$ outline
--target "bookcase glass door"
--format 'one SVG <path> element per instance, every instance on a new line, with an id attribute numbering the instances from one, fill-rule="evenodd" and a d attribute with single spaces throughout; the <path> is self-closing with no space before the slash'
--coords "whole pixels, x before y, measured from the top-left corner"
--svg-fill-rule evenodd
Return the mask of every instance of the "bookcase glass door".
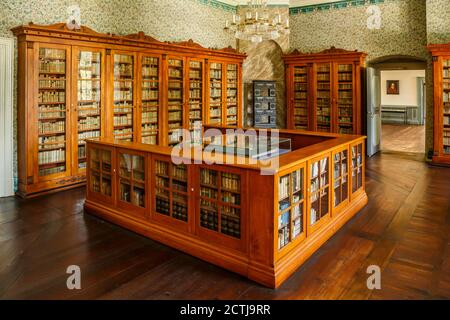
<path id="1" fill-rule="evenodd" d="M 334 182 L 334 206 L 335 208 L 348 199 L 349 196 L 348 191 L 348 183 L 349 179 L 348 166 L 348 152 L 349 151 L 345 150 L 340 152 L 335 153 L 333 158 L 334 164 L 333 180 Z"/>
<path id="2" fill-rule="evenodd" d="M 450 155 L 450 59 L 448 58 L 443 60 L 443 107 L 443 124 L 442 122 L 443 128 L 443 151 L 444 155 Z"/>
<path id="3" fill-rule="evenodd" d="M 304 170 L 302 167 L 301 169 L 294 171 L 279 178 L 278 185 L 278 250 L 283 248 L 296 239 L 305 232 L 304 219 L 305 202 L 304 195 Z"/>
<path id="4" fill-rule="evenodd" d="M 308 69 L 306 65 L 301 66 L 294 66 L 294 88 L 293 105 L 294 129 L 300 129 L 307 130 L 309 127 L 309 102 L 308 85 L 309 81 L 308 76 Z"/>
<path id="5" fill-rule="evenodd" d="M 197 127 L 200 131 L 203 119 L 202 113 L 203 107 L 203 99 L 204 71 L 204 65 L 203 61 L 189 60 L 189 99 L 188 103 L 189 113 L 189 129 L 191 132 L 191 140 L 201 139 L 201 135 L 195 135 L 198 131 L 194 131 Z"/>
<path id="6" fill-rule="evenodd" d="M 226 86 L 227 84 L 226 93 L 226 126 L 237 126 L 238 122 L 238 89 L 238 64 L 227 64 L 226 69 L 227 72 L 226 77 Z"/>
<path id="7" fill-rule="evenodd" d="M 200 173 L 200 227 L 225 235 L 239 239 L 241 238 L 241 177 L 237 174 L 201 168 Z"/>
<path id="8" fill-rule="evenodd" d="M 208 118 L 209 124 L 220 125 L 222 124 L 222 106 L 223 75 L 222 71 L 223 67 L 222 63 L 210 63 L 209 68 L 209 81 L 210 79 L 209 88 L 209 107 Z"/>
<path id="9" fill-rule="evenodd" d="M 317 64 L 316 79 L 317 79 L 316 106 L 316 119 L 317 131 L 322 132 L 331 132 L 331 116 L 332 108 L 331 101 L 332 103 L 331 88 L 331 66 L 330 62 L 325 64 Z"/>
<path id="10" fill-rule="evenodd" d="M 112 153 L 110 150 L 106 150 L 93 147 L 91 147 L 89 152 L 90 152 L 89 158 L 90 160 L 90 185 L 89 183 L 90 192 L 99 194 L 105 197 L 110 198 L 112 197 Z"/>
<path id="11" fill-rule="evenodd" d="M 47 46 L 49 47 L 39 46 L 38 90 L 38 170 L 39 180 L 45 180 L 47 176 L 60 175 L 66 175 L 68 171 L 67 159 L 68 151 L 68 139 L 71 138 L 67 136 L 68 116 L 67 112 L 68 108 L 68 81 L 69 49 Z"/>
<path id="12" fill-rule="evenodd" d="M 80 49 L 76 57 L 78 72 L 76 73 L 77 79 L 77 128 L 78 132 L 77 149 L 77 166 L 78 170 L 86 168 L 86 146 L 85 139 L 97 139 L 101 136 L 102 116 L 102 79 L 102 52 L 84 49 Z"/>
<path id="13" fill-rule="evenodd" d="M 141 103 L 140 107 L 141 115 L 141 141 L 142 143 L 155 145 L 158 144 L 159 128 L 158 123 L 159 119 L 158 114 L 160 106 L 160 81 L 159 77 L 160 65 L 160 59 L 157 57 L 147 56 L 143 55 L 141 59 Z"/>
<path id="14" fill-rule="evenodd" d="M 135 84 L 134 73 L 134 68 L 135 60 L 133 55 L 125 54 L 114 54 L 114 93 L 113 97 L 114 115 L 114 138 L 118 140 L 129 141 L 133 141 L 134 134 L 133 129 L 133 111 L 135 106 L 134 103 L 134 88 Z"/>
<path id="15" fill-rule="evenodd" d="M 170 147 L 182 141 L 182 135 L 179 129 L 183 129 L 184 123 L 184 73 L 184 59 L 180 58 L 168 58 L 168 96 L 167 94 L 168 101 L 168 143 Z"/>
<path id="16" fill-rule="evenodd" d="M 188 222 L 188 205 L 189 201 L 188 190 L 188 168 L 185 164 L 176 165 L 168 161 L 156 160 L 154 169 L 155 171 L 155 212 L 158 214 L 170 217 L 179 221 Z"/>
<path id="17" fill-rule="evenodd" d="M 338 133 L 347 134 L 352 134 L 354 131 L 354 124 L 353 109 L 354 105 L 353 96 L 354 85 L 353 80 L 353 69 L 354 69 L 352 64 L 338 64 L 337 66 L 338 86 L 337 111 L 338 123 Z"/>
<path id="18" fill-rule="evenodd" d="M 351 150 L 352 156 L 352 193 L 354 193 L 359 190 L 363 187 L 363 144 L 358 144 L 360 145 L 352 146 Z"/>
<path id="19" fill-rule="evenodd" d="M 119 153 L 119 201 L 140 208 L 146 208 L 146 172 L 145 159 L 143 156 L 123 153 Z"/>
<path id="20" fill-rule="evenodd" d="M 329 208 L 330 196 L 329 191 L 330 187 L 329 176 L 329 157 L 326 157 L 318 161 L 312 163 L 310 167 L 310 225 L 313 225 L 329 214 Z"/>

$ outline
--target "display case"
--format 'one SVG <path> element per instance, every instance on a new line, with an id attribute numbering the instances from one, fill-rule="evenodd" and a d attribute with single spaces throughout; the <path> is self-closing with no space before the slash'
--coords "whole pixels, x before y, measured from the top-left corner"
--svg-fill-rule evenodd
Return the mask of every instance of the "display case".
<path id="1" fill-rule="evenodd" d="M 84 26 L 76 30 L 68 30 L 66 23 L 44 26 L 31 24 L 11 29 L 18 40 L 18 83 L 17 87 L 18 121 L 18 196 L 29 197 L 79 186 L 86 182 L 86 139 L 107 138 L 154 145 L 172 146 L 184 139 L 178 129 L 192 130 L 193 126 L 206 125 L 210 119 L 210 90 L 218 90 L 220 97 L 213 96 L 212 123 L 227 123 L 231 126 L 241 126 L 242 61 L 246 57 L 232 48 L 208 49 L 190 40 L 181 42 L 161 42 L 141 32 L 125 36 L 98 33 Z M 209 79 L 209 60 L 222 66 L 218 82 Z"/>
<path id="2" fill-rule="evenodd" d="M 317 53 L 302 53 L 296 50 L 284 57 L 286 68 L 286 88 L 288 116 L 287 128 L 297 129 L 346 134 L 361 134 L 363 129 L 362 90 L 362 81 L 364 73 L 366 54 L 361 52 L 333 48 Z"/>
<path id="3" fill-rule="evenodd" d="M 88 161 L 88 181 L 92 182 L 95 192 L 89 192 L 85 204 L 85 210 L 143 235 L 232 271 L 236 272 L 269 287 L 277 288 L 303 263 L 341 227 L 368 203 L 364 183 L 364 137 L 292 130 L 280 130 L 278 139 L 292 141 L 292 151 L 267 160 L 254 162 L 250 157 L 236 153 L 230 154 L 217 150 L 214 155 L 207 151 L 187 153 L 173 157 L 171 148 L 123 142 L 110 139 L 88 141 L 88 151 L 96 161 Z M 99 163 L 100 149 L 111 150 L 118 171 L 117 186 L 113 188 L 113 200 L 108 203 L 99 200 L 98 181 L 102 179 Z M 213 140 L 229 140 L 223 135 L 229 127 L 217 127 L 218 133 Z M 264 140 L 265 132 L 256 129 L 257 140 Z M 219 154 L 232 160 L 220 164 L 217 160 Z M 272 139 L 266 139 L 269 147 Z M 228 142 L 235 141 L 232 136 Z"/>
<path id="4" fill-rule="evenodd" d="M 110 204 L 114 203 L 114 197 L 115 179 L 114 175 L 115 171 L 115 158 L 114 149 L 102 146 L 98 146 L 90 149 L 87 158 L 90 164 L 89 168 L 87 188 L 86 192 L 89 197 L 103 203 Z"/>
<path id="5" fill-rule="evenodd" d="M 277 128 L 276 119 L 276 81 L 253 81 L 253 88 L 254 120 L 254 127 L 259 128 Z"/>

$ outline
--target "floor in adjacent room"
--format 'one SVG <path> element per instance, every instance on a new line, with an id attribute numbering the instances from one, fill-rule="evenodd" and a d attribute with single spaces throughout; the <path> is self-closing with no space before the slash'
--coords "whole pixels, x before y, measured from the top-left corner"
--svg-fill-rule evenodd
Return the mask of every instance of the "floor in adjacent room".
<path id="1" fill-rule="evenodd" d="M 402 125 L 382 124 L 382 130 L 381 149 L 387 151 L 391 151 L 411 153 L 425 153 L 425 126 L 407 125 Z"/>
<path id="2" fill-rule="evenodd" d="M 422 162 L 423 155 L 404 155 L 384 153 L 369 159 L 367 163 L 367 188 L 369 204 L 316 253 L 277 290 L 268 289 L 242 277 L 122 229 L 83 212 L 84 189 L 77 189 L 26 201 L 13 198 L 0 200 L 0 298 L 59 299 L 327 299 L 450 299 L 450 168 L 431 167 Z M 81 291 L 66 289 L 66 268 L 70 265 L 80 265 L 82 272 Z M 369 291 L 366 286 L 367 275 L 366 270 L 370 264 L 382 267 L 381 290 Z"/>

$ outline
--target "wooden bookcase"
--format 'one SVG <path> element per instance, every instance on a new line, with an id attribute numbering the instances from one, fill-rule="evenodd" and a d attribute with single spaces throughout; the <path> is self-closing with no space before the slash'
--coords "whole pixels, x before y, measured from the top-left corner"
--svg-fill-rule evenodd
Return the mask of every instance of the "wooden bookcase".
<path id="1" fill-rule="evenodd" d="M 88 193 L 84 208 L 89 212 L 167 245 L 243 275 L 264 285 L 275 288 L 279 286 L 345 223 L 367 204 L 364 173 L 365 169 L 364 144 L 366 138 L 361 136 L 306 132 L 295 130 L 281 130 L 280 135 L 302 142 L 302 146 L 293 147 L 292 151 L 277 157 L 277 167 L 263 173 L 264 164 L 260 163 L 233 162 L 221 164 L 211 164 L 210 154 L 185 154 L 187 158 L 171 159 L 171 148 L 118 141 L 112 139 L 88 140 Z M 222 127 L 222 132 L 228 127 Z"/>
<path id="2" fill-rule="evenodd" d="M 362 134 L 362 73 L 365 66 L 365 53 L 333 48 L 318 53 L 310 54 L 303 54 L 296 50 L 283 57 L 286 65 L 287 124 L 288 129 L 295 129 L 348 134 Z"/>
<path id="3" fill-rule="evenodd" d="M 450 43 L 448 44 L 439 44 L 427 46 L 433 57 L 433 80 L 434 88 L 433 92 L 434 100 L 434 152 L 432 160 L 434 163 L 439 164 L 450 165 Z"/>
<path id="4" fill-rule="evenodd" d="M 86 162 L 85 139 L 105 137 L 125 141 L 166 146 L 174 145 L 189 136 L 176 129 L 184 129 L 192 134 L 195 125 L 224 124 L 234 127 L 242 127 L 242 63 L 246 56 L 231 48 L 216 50 L 204 48 L 191 40 L 177 43 L 161 42 L 142 33 L 125 36 L 98 33 L 86 27 L 76 30 L 68 30 L 65 23 L 47 26 L 39 26 L 31 23 L 11 30 L 18 38 L 18 136 L 19 196 L 27 197 L 80 185 L 85 182 Z M 217 64 L 222 69 L 215 75 Z"/>

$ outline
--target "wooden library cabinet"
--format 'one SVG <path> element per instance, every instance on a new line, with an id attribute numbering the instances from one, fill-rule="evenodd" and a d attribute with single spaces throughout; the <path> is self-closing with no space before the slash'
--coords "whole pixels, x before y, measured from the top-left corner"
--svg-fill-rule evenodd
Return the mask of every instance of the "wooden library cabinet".
<path id="1" fill-rule="evenodd" d="M 287 128 L 295 129 L 348 134 L 361 134 L 363 121 L 362 102 L 362 78 L 366 54 L 355 51 L 349 51 L 333 48 L 317 53 L 303 54 L 296 50 L 283 57 L 286 68 L 287 121 Z"/>
<path id="2" fill-rule="evenodd" d="M 434 164 L 450 165 L 450 44 L 436 44 L 427 46 L 433 57 L 433 82 L 434 86 L 433 90 L 434 102 L 434 152 L 432 160 Z"/>
<path id="3" fill-rule="evenodd" d="M 125 141 L 156 145 L 171 146 L 183 140 L 183 133 L 177 129 L 192 130 L 196 126 L 212 123 L 238 127 L 242 126 L 242 63 L 246 56 L 231 48 L 216 50 L 204 48 L 191 40 L 177 43 L 161 42 L 142 33 L 125 36 L 98 33 L 84 26 L 79 30 L 69 30 L 65 23 L 46 26 L 31 24 L 11 29 L 18 40 L 18 148 L 19 196 L 28 197 L 82 185 L 86 180 L 86 156 L 85 140 L 105 137 Z M 216 74 L 216 64 L 221 66 L 220 72 Z"/>
<path id="4" fill-rule="evenodd" d="M 112 139 L 88 140 L 88 156 L 96 161 L 88 161 L 88 177 L 90 189 L 85 204 L 86 211 L 167 245 L 247 277 L 257 282 L 272 288 L 278 287 L 342 226 L 368 203 L 364 182 L 364 136 L 309 132 L 296 130 L 280 130 L 280 137 L 293 140 L 291 151 L 275 157 L 277 166 L 267 168 L 267 162 L 255 162 L 249 157 L 232 155 L 234 161 L 221 164 L 214 163 L 215 156 L 208 151 L 197 153 L 188 152 L 176 159 L 172 158 L 172 148 L 119 141 Z M 221 127 L 214 140 L 228 140 L 221 134 L 229 127 Z M 117 170 L 113 170 L 112 187 L 108 189 L 111 169 L 110 162 Z M 101 170 L 101 155 L 109 152 L 104 159 L 106 168 Z M 130 184 L 123 188 L 117 185 L 122 180 Z M 109 190 L 113 190 L 113 197 L 109 196 Z M 146 180 L 141 175 L 143 167 Z M 133 196 L 135 186 L 138 192 Z M 106 179 L 105 184 L 98 183 Z"/>

